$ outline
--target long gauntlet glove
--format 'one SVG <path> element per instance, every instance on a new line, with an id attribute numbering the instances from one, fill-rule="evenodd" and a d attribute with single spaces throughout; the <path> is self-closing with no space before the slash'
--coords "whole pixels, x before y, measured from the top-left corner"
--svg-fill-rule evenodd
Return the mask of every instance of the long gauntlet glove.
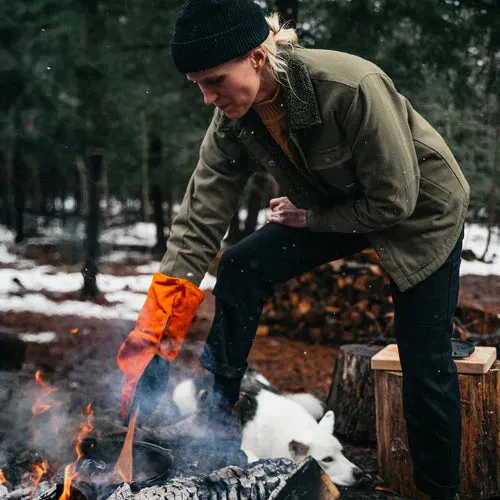
<path id="1" fill-rule="evenodd" d="M 135 327 L 122 344 L 118 352 L 117 361 L 119 367 L 123 373 L 121 406 L 120 413 L 123 420 L 127 422 L 134 398 L 144 400 L 153 395 L 135 393 L 143 391 L 154 390 L 154 384 L 162 383 L 165 388 L 168 377 L 168 362 L 176 358 L 197 309 L 204 297 L 204 293 L 196 286 L 184 279 L 169 277 L 159 273 L 155 273 L 145 303 L 140 312 Z M 162 376 L 164 380 L 159 380 L 158 375 Z"/>

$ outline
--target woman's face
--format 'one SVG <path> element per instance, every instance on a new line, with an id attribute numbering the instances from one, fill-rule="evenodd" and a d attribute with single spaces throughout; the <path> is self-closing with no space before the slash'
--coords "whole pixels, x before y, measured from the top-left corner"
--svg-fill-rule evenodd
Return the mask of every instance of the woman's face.
<path id="1" fill-rule="evenodd" d="M 258 47 L 243 57 L 231 60 L 218 66 L 201 71 L 187 74 L 187 78 L 198 85 L 203 95 L 205 105 L 216 105 L 225 115 L 232 119 L 241 117 L 247 112 L 254 102 L 259 102 L 268 98 L 272 97 L 272 91 L 269 87 L 269 82 L 265 72 L 266 53 Z"/>

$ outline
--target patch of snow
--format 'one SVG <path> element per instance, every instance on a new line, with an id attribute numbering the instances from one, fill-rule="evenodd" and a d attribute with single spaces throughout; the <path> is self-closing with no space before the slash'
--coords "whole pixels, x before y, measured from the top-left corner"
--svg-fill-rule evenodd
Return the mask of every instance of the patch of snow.
<path id="1" fill-rule="evenodd" d="M 138 266 L 135 268 L 138 273 L 150 273 L 151 275 L 159 271 L 160 263 L 155 261 L 148 264 L 145 264 Z"/>
<path id="2" fill-rule="evenodd" d="M 30 311 L 58 315 L 73 315 L 89 317 L 135 319 L 144 303 L 153 274 L 159 270 L 159 262 L 151 260 L 135 267 L 135 271 L 142 274 L 130 276 L 117 276 L 106 274 L 98 274 L 97 285 L 111 305 L 103 306 L 88 302 L 72 301 L 56 302 L 48 299 L 38 292 L 45 291 L 66 293 L 79 290 L 84 282 L 80 272 L 61 272 L 52 266 L 37 266 L 33 261 L 19 257 L 10 250 L 14 239 L 14 232 L 0 225 L 0 263 L 10 266 L 0 270 L 0 311 Z M 155 241 L 155 229 L 153 223 L 138 223 L 125 228 L 116 228 L 103 233 L 106 240 L 124 244 L 153 245 Z M 470 274 L 500 274 L 500 232 L 497 227 L 493 234 L 487 259 L 492 263 L 462 261 L 461 275 Z M 470 249 L 478 256 L 483 255 L 488 229 L 476 224 L 467 224 L 465 230 L 464 249 Z M 102 260 L 113 262 L 136 259 L 145 260 L 145 256 L 137 252 L 114 251 Z M 207 273 L 200 284 L 201 289 L 211 289 L 215 286 L 216 278 Z M 60 234 L 62 227 L 55 224 L 44 229 L 47 238 Z M 13 295 L 24 288 L 34 291 L 21 297 Z M 268 210 L 262 210 L 258 219 L 264 221 Z"/>
<path id="3" fill-rule="evenodd" d="M 8 264 L 16 262 L 17 258 L 17 257 L 8 250 L 7 245 L 0 243 L 0 263 L 4 264 Z"/>
<path id="4" fill-rule="evenodd" d="M 81 317 L 94 317 L 104 319 L 114 319 L 118 318 L 122 319 L 135 320 L 140 309 L 137 305 L 138 301 L 134 303 L 120 303 L 110 307 L 100 305 L 89 302 L 71 301 L 66 301 L 58 303 L 50 300 L 40 294 L 28 294 L 22 297 L 2 297 L 0 304 L 1 311 L 27 311 L 52 315 L 75 315 Z"/>
<path id="5" fill-rule="evenodd" d="M 131 251 L 130 252 L 124 251 L 113 251 L 109 254 L 103 256 L 100 260 L 103 262 L 116 262 L 114 263 L 137 261 L 142 262 L 146 259 L 143 253 Z"/>
<path id="6" fill-rule="evenodd" d="M 131 226 L 107 229 L 102 232 L 100 237 L 100 241 L 110 243 L 117 245 L 144 245 L 153 246 L 156 242 L 156 229 L 153 223 L 138 222 L 132 225 Z"/>
<path id="7" fill-rule="evenodd" d="M 461 275 L 473 274 L 480 275 L 500 275 L 500 232 L 499 228 L 493 228 L 491 239 L 488 252 L 486 256 L 486 262 L 474 261 L 467 261 L 462 259 L 460 271 Z M 487 235 L 487 227 L 476 224 L 465 224 L 465 231 L 463 248 L 472 250 L 477 257 L 481 257 L 486 247 Z"/>
<path id="8" fill-rule="evenodd" d="M 5 243 L 13 243 L 14 241 L 15 236 L 13 231 L 7 228 L 6 226 L 0 225 L 0 242 Z"/>
<path id="9" fill-rule="evenodd" d="M 18 335 L 22 340 L 26 342 L 43 344 L 45 343 L 49 343 L 56 339 L 57 335 L 55 332 L 40 332 L 36 333 L 23 333 Z"/>

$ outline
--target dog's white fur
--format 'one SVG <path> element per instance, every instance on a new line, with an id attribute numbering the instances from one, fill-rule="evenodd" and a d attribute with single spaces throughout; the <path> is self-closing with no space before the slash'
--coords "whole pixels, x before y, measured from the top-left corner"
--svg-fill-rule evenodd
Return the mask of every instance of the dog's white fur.
<path id="1" fill-rule="evenodd" d="M 323 415 L 323 406 L 319 400 L 310 394 L 303 393 L 295 394 L 278 394 L 262 388 L 255 397 L 257 408 L 255 416 L 243 425 L 242 448 L 251 461 L 264 458 L 274 458 L 283 457 L 290 458 L 298 463 L 308 456 L 312 456 L 327 473 L 336 485 L 345 486 L 352 486 L 358 483 L 363 474 L 361 470 L 343 455 L 341 443 L 333 436 L 334 424 L 334 414 L 330 410 Z M 195 385 L 192 380 L 185 380 L 174 388 L 173 399 L 182 415 L 186 415 L 196 410 L 197 400 Z M 262 375 L 259 381 L 265 385 L 271 385 Z"/>
<path id="2" fill-rule="evenodd" d="M 324 414 L 324 407 L 320 400 L 311 394 L 307 393 L 286 393 L 285 396 L 287 399 L 295 402 L 301 406 L 309 413 L 313 416 L 316 421 L 320 420 Z"/>

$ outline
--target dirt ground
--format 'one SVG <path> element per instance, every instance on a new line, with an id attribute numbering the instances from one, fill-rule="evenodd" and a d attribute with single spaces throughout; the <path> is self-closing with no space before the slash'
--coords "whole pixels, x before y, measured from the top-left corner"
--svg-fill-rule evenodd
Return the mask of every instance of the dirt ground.
<path id="1" fill-rule="evenodd" d="M 118 347 L 133 326 L 133 322 L 121 320 L 112 321 L 72 316 L 50 316 L 27 312 L 8 312 L 2 314 L 1 323 L 2 330 L 15 333 L 31 331 L 52 331 L 57 333 L 57 340 L 48 344 L 27 344 L 26 361 L 22 376 L 33 377 L 36 370 L 40 370 L 47 384 L 53 385 L 65 393 L 68 413 L 78 415 L 81 408 L 91 402 L 96 416 L 118 420 L 120 374 L 116 366 L 115 358 Z M 283 391 L 308 391 L 325 401 L 329 391 L 338 350 L 334 346 L 312 345 L 279 337 L 260 336 L 256 339 L 249 362 Z M 174 364 L 171 376 L 172 383 L 182 377 L 198 375 L 202 371 L 198 358 L 211 322 L 214 305 L 213 296 L 208 292 L 192 325 L 183 349 Z M 378 499 L 403 498 L 385 491 L 377 474 L 376 451 L 374 446 L 363 446 L 343 441 L 346 455 L 363 468 L 370 478 L 365 487 L 359 490 L 343 489 L 342 499 Z M 461 301 L 500 314 L 500 277 L 465 276 L 462 280 Z M 22 419 L 29 421 L 31 417 L 27 412 L 17 421 L 20 428 L 26 428 L 26 422 L 21 424 Z M 0 427 L 7 423 L 0 418 Z"/>

